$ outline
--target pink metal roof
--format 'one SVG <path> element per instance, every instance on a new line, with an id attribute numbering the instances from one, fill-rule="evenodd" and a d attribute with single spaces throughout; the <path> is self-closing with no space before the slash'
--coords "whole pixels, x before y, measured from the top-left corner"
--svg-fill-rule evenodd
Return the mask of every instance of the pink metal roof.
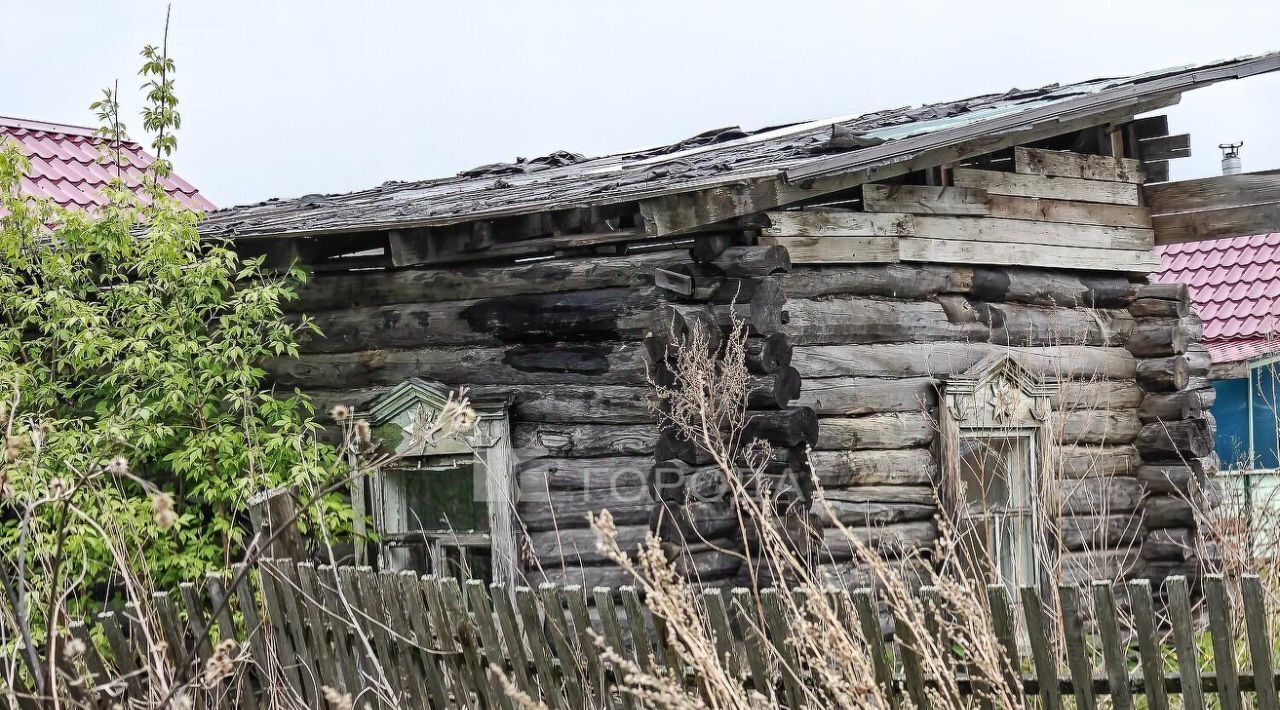
<path id="1" fill-rule="evenodd" d="M 1156 248 L 1161 258 L 1161 269 L 1151 277 L 1157 282 L 1182 282 L 1188 285 L 1192 302 L 1204 325 L 1204 342 L 1214 362 L 1234 362 L 1280 351 L 1280 232 L 1252 236 L 1178 244 Z"/>
<path id="2" fill-rule="evenodd" d="M 4 117 L 0 116 L 0 142 L 12 139 L 31 162 L 31 169 L 21 182 L 23 192 L 30 195 L 46 197 L 67 208 L 91 209 L 107 203 L 100 190 L 118 173 L 135 193 L 141 193 L 142 171 L 155 160 L 135 142 L 125 141 L 121 145 L 122 165 L 117 165 L 113 151 L 108 153 L 104 162 L 100 148 L 108 143 L 88 128 Z M 174 173 L 163 181 L 166 192 L 188 207 L 204 212 L 215 207 L 191 185 Z"/>

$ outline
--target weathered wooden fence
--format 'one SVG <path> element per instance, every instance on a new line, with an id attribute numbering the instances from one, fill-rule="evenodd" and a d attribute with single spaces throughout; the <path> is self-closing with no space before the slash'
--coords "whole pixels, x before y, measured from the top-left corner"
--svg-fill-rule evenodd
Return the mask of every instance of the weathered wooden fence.
<path id="1" fill-rule="evenodd" d="M 554 708 L 641 707 L 631 695 L 617 692 L 612 664 L 602 657 L 600 639 L 643 669 L 690 679 L 668 641 L 663 620 L 650 613 L 634 588 L 583 590 L 577 587 L 507 588 L 447 578 L 272 561 L 251 569 L 235 567 L 231 578 L 211 574 L 202 585 L 183 584 L 176 595 L 156 594 L 141 612 L 136 606 L 99 615 L 103 652 L 95 648 L 89 628 L 75 625 L 68 636 L 84 643 L 76 657 L 60 655 L 57 663 L 83 704 L 106 707 L 125 698 L 154 702 L 160 691 L 145 684 L 144 664 L 154 663 L 157 641 L 176 675 L 173 684 L 208 673 L 223 638 L 237 640 L 248 661 L 226 678 L 212 672 L 206 684 L 220 688 L 222 707 L 255 707 L 266 698 L 294 698 L 300 706 L 326 707 L 325 686 L 376 705 L 386 705 L 388 691 L 405 707 L 515 708 L 491 667 L 501 668 L 510 685 Z M 1021 588 L 1016 602 L 1002 586 L 988 588 L 991 629 L 1006 654 L 1018 660 L 1007 668 L 1009 685 L 1045 709 L 1096 707 L 1103 695 L 1112 708 L 1134 708 L 1144 696 L 1148 708 L 1166 708 L 1180 694 L 1182 707 L 1280 710 L 1273 660 L 1276 639 L 1270 632 L 1263 589 L 1257 577 L 1244 577 L 1234 606 L 1223 578 L 1211 575 L 1204 582 L 1207 631 L 1193 617 L 1192 597 L 1183 578 L 1170 578 L 1159 606 L 1145 580 L 1124 586 L 1127 610 L 1122 615 L 1111 583 L 1060 588 L 1057 619 L 1037 589 Z M 718 652 L 744 685 L 789 706 L 802 705 L 810 678 L 786 642 L 791 630 L 779 591 L 706 590 L 703 601 Z M 869 637 L 876 682 L 893 696 L 927 708 L 930 679 L 920 660 L 912 627 L 899 623 L 892 633 L 872 591 L 828 591 L 840 614 Z M 935 588 L 921 590 L 925 610 L 937 609 Z M 967 689 L 962 658 L 953 665 Z M 1086 614 L 1085 592 L 1092 597 L 1092 614 Z M 931 634 L 947 625 L 928 624 Z"/>

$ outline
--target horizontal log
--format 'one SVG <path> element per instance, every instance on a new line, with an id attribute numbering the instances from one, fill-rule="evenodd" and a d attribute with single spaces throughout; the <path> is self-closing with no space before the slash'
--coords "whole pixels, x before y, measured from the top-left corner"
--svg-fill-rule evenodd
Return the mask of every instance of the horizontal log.
<path id="1" fill-rule="evenodd" d="M 710 584 L 724 581 L 734 576 L 742 563 L 742 554 L 731 548 L 717 547 L 713 544 L 704 544 L 708 549 L 692 549 L 685 547 L 673 549 L 671 563 L 676 573 L 692 584 Z"/>
<path id="2" fill-rule="evenodd" d="M 860 502 L 833 499 L 825 495 L 816 495 L 812 510 L 821 521 L 837 520 L 842 524 L 850 526 L 871 526 L 913 521 L 930 520 L 938 513 L 936 502 L 922 503 Z"/>
<path id="3" fill-rule="evenodd" d="M 920 559 L 890 560 L 883 564 L 865 565 L 844 561 L 818 565 L 813 574 L 820 585 L 830 588 L 852 591 L 862 589 L 883 590 L 891 579 L 895 590 L 904 588 L 912 594 L 933 581 L 932 570 L 928 561 Z M 891 633 L 893 621 L 882 614 L 881 622 L 882 632 Z"/>
<path id="4" fill-rule="evenodd" d="M 978 188 L 942 187 L 907 185 L 871 185 L 863 185 L 864 207 L 868 212 L 901 212 L 926 215 L 963 215 L 1119 227 L 1151 228 L 1151 218 L 1146 209 L 1141 207 L 988 194 L 985 190 Z"/>
<path id="5" fill-rule="evenodd" d="M 597 565 L 610 562 L 609 558 L 597 548 L 598 534 L 592 528 L 573 528 L 529 533 L 528 538 L 529 550 L 535 560 L 534 567 L 547 569 Z M 616 527 L 617 543 L 622 552 L 634 553 L 637 547 L 643 544 L 649 532 L 648 524 L 636 525 L 624 525 Z"/>
<path id="6" fill-rule="evenodd" d="M 1014 147 L 1014 165 L 1016 173 L 1133 183 L 1142 183 L 1145 177 L 1139 160 L 1098 155 L 1089 155 L 1065 151 L 1046 150 L 1023 147 Z"/>
<path id="7" fill-rule="evenodd" d="M 1143 558 L 1149 560 L 1187 560 L 1196 556 L 1197 546 L 1196 536 L 1192 528 L 1160 528 L 1152 530 L 1143 542 L 1142 549 Z"/>
<path id="8" fill-rule="evenodd" d="M 890 301 L 840 296 L 814 300 L 791 299 L 787 307 L 790 319 L 784 330 L 795 344 L 856 344 L 952 341 L 986 342 L 1019 346 L 1071 344 L 1078 345 L 1121 345 L 1133 327 L 1132 317 L 1123 310 L 1047 309 L 1015 304 L 993 304 L 961 299 L 946 303 L 913 301 Z"/>
<path id="9" fill-rule="evenodd" d="M 554 292 L 615 288 L 639 288 L 652 284 L 652 270 L 689 262 L 688 251 L 670 250 L 639 254 L 571 259 L 558 259 L 496 267 L 473 267 L 425 268 L 388 271 L 351 271 L 315 275 L 297 289 L 297 299 L 284 305 L 287 311 L 309 313 L 320 311 L 408 303 L 422 303 L 513 296 Z"/>
<path id="10" fill-rule="evenodd" d="M 792 407 L 776 412 L 758 412 L 748 414 L 742 432 L 741 441 L 748 442 L 758 440 L 765 441 L 777 446 L 792 447 L 803 444 L 813 445 L 819 441 L 819 423 L 817 415 L 811 407 Z"/>
<path id="11" fill-rule="evenodd" d="M 917 449 L 864 451 L 812 451 L 810 457 L 814 472 L 822 486 L 831 488 L 852 487 L 866 485 L 930 485 L 937 481 L 938 463 L 932 451 L 926 448 Z"/>
<path id="12" fill-rule="evenodd" d="M 846 561 L 856 558 L 863 559 L 856 553 L 860 549 L 893 558 L 912 553 L 919 553 L 932 547 L 939 537 L 937 526 L 931 521 L 920 521 L 869 527 L 827 527 L 822 529 L 822 542 L 818 552 L 818 559 L 824 562 Z"/>
<path id="13" fill-rule="evenodd" d="M 936 423 L 922 410 L 914 412 L 901 412 L 869 415 L 860 417 L 832 417 L 822 419 L 816 445 L 817 450 L 830 450 L 905 449 L 928 446 L 935 439 Z"/>
<path id="14" fill-rule="evenodd" d="M 1202 342 L 1193 342 L 1188 345 L 1185 355 L 1187 359 L 1189 367 L 1189 375 L 1192 377 L 1203 377 L 1208 375 L 1213 363 L 1209 352 Z"/>
<path id="15" fill-rule="evenodd" d="M 1138 185 L 1131 183 L 1035 175 L 1027 175 L 960 168 L 952 171 L 953 182 L 955 186 L 985 189 L 989 194 L 997 194 L 1026 197 L 1060 199 L 1084 202 L 1094 202 L 1135 206 L 1140 204 Z"/>
<path id="16" fill-rule="evenodd" d="M 535 588 L 542 584 L 552 584 L 559 587 L 576 586 L 589 590 L 598 587 L 607 587 L 614 590 L 624 586 L 635 585 L 637 581 L 633 573 L 615 564 L 607 563 L 598 565 L 582 566 L 573 565 L 524 571 L 520 585 Z"/>
<path id="17" fill-rule="evenodd" d="M 1052 512 L 1063 515 L 1094 515 L 1107 516 L 1122 513 L 1132 513 L 1140 508 L 1145 491 L 1143 484 L 1133 478 L 1117 476 L 1103 476 L 1082 478 L 1074 480 L 1064 480 L 1059 483 L 1059 504 Z"/>
<path id="18" fill-rule="evenodd" d="M 704 466 L 713 463 L 713 456 L 702 444 L 687 437 L 680 431 L 670 428 L 665 428 L 658 435 L 654 445 L 654 452 L 657 460 L 662 461 L 677 459 L 693 465 Z"/>
<path id="19" fill-rule="evenodd" d="M 1127 340 L 1124 344 L 1131 353 L 1140 358 L 1165 357 L 1184 354 L 1189 343 L 1188 334 L 1181 321 L 1176 319 L 1150 319 L 1136 322 L 1131 329 Z"/>
<path id="20" fill-rule="evenodd" d="M 1205 417 L 1172 422 L 1155 422 L 1145 425 L 1139 434 L 1136 444 L 1144 459 L 1151 462 L 1166 461 L 1177 461 L 1187 458 L 1198 458 L 1206 456 L 1213 451 L 1213 425 L 1209 415 Z"/>
<path id="21" fill-rule="evenodd" d="M 274 358 L 262 363 L 271 381 L 278 386 L 311 389 L 342 389 L 394 385 L 415 377 L 448 385 L 470 386 L 486 384 L 554 384 L 647 385 L 644 347 L 639 343 L 599 343 L 590 345 L 558 344 L 504 347 L 436 347 L 407 350 L 376 350 L 357 353 L 304 355 L 298 358 Z"/>
<path id="22" fill-rule="evenodd" d="M 669 459 L 652 465 L 647 480 L 653 498 L 673 504 L 680 504 L 690 500 L 705 501 L 721 500 L 732 492 L 726 474 L 716 465 L 696 466 L 677 459 Z M 741 469 L 733 472 L 743 480 L 755 477 L 756 473 L 744 465 Z"/>
<path id="23" fill-rule="evenodd" d="M 1211 456 L 1199 459 L 1191 459 L 1185 462 L 1158 464 L 1146 464 L 1137 469 L 1136 477 L 1145 484 L 1151 492 L 1184 495 L 1194 490 L 1193 485 L 1197 485 L 1208 477 L 1215 475 L 1218 469 L 1216 457 Z"/>
<path id="24" fill-rule="evenodd" d="M 1115 410 L 1091 409 L 1080 409 L 1055 414 L 1049 425 L 1053 440 L 1063 444 L 1078 445 L 1112 445 L 1131 444 L 1136 438 L 1142 426 L 1134 409 Z"/>
<path id="25" fill-rule="evenodd" d="M 823 490 L 824 498 L 833 503 L 838 502 L 855 504 L 876 503 L 892 503 L 929 505 L 936 502 L 936 489 L 930 485 L 864 485 L 847 488 L 828 488 Z"/>
<path id="26" fill-rule="evenodd" d="M 965 267 L 953 267 L 922 265 L 877 264 L 862 266 L 798 266 L 782 278 L 782 285 L 789 299 L 812 299 L 838 295 L 886 297 L 907 300 L 929 299 L 940 293 L 967 292 L 973 285 L 972 269 Z"/>
<path id="27" fill-rule="evenodd" d="M 760 277 L 789 271 L 791 267 L 791 260 L 785 248 L 776 246 L 729 246 L 708 262 L 730 277 Z"/>
<path id="28" fill-rule="evenodd" d="M 807 379 L 803 382 L 798 404 L 811 407 L 821 416 L 856 416 L 870 414 L 894 412 L 919 412 L 933 407 L 936 400 L 936 391 L 932 379 L 924 377 L 893 379 L 878 378 L 842 377 L 838 378 Z"/>
<path id="29" fill-rule="evenodd" d="M 650 511 L 649 525 L 663 541 L 679 544 L 686 544 L 722 538 L 727 535 L 741 533 L 741 515 L 732 501 L 723 500 L 711 501 L 699 501 L 695 500 L 676 504 L 655 504 Z"/>
<path id="30" fill-rule="evenodd" d="M 564 458 L 581 458 L 627 456 L 653 456 L 657 430 L 657 425 L 603 425 L 581 424 L 517 423 L 512 428 L 512 442 L 516 459 L 522 461 L 541 457 Z"/>
<path id="31" fill-rule="evenodd" d="M 938 342 L 925 343 L 854 345 L 807 345 L 794 348 L 793 363 L 806 382 L 813 378 L 848 377 L 907 377 L 940 376 L 964 372 L 992 355 L 1009 355 L 1037 376 L 1059 380 L 1082 379 L 1134 379 L 1137 360 L 1125 349 L 1118 347 L 1055 345 L 1039 348 L 1012 347 L 981 342 L 975 343 Z"/>
<path id="32" fill-rule="evenodd" d="M 1120 515 L 1070 515 L 1059 517 L 1060 543 L 1064 549 L 1073 551 L 1086 550 L 1100 550 L 1132 547 L 1140 544 L 1147 535 L 1147 531 L 1143 525 L 1141 518 L 1130 514 Z"/>
<path id="33" fill-rule="evenodd" d="M 1120 581 L 1130 579 L 1138 575 L 1143 566 L 1137 546 L 1118 550 L 1068 552 L 1061 555 L 1052 573 L 1056 584 L 1074 586 L 1086 586 L 1097 580 L 1109 580 Z"/>
<path id="34" fill-rule="evenodd" d="M 1051 464 L 1059 479 L 1064 480 L 1064 484 L 1074 479 L 1091 478 L 1132 477 L 1142 462 L 1137 449 L 1131 445 L 1095 446 L 1065 444 L 1056 447 L 1050 454 Z"/>
<path id="35" fill-rule="evenodd" d="M 1130 314 L 1137 318 L 1181 318 L 1187 314 L 1190 307 L 1188 301 L 1180 301 L 1141 297 L 1134 300 L 1129 307 Z"/>
<path id="36" fill-rule="evenodd" d="M 1146 392 L 1163 393 L 1174 392 L 1184 389 L 1188 385 L 1190 368 L 1185 356 L 1172 356 L 1163 358 L 1155 358 L 1140 360 L 1137 365 L 1136 376 L 1139 384 Z"/>
<path id="37" fill-rule="evenodd" d="M 1070 411 L 1082 409 L 1125 409 L 1138 407 L 1143 401 L 1144 393 L 1134 382 L 1118 381 L 1089 381 L 1079 382 L 1067 381 L 1060 384 L 1058 393 L 1050 397 L 1053 409 L 1061 411 Z"/>
<path id="38" fill-rule="evenodd" d="M 656 401 L 651 387 L 604 385 L 599 386 L 561 385 L 550 387 L 530 385 L 479 385 L 466 388 L 470 398 L 511 399 L 511 412 L 513 421 L 564 423 L 623 424 L 634 423 L 653 423 L 656 419 L 654 408 Z M 329 413 L 335 404 L 346 405 L 358 413 L 366 411 L 373 401 L 390 390 L 389 385 L 351 390 L 308 390 L 303 392 L 312 399 L 319 421 L 330 422 Z"/>
<path id="39" fill-rule="evenodd" d="M 541 458 L 518 461 L 517 477 L 520 496 L 546 494 L 550 491 L 561 490 L 603 490 L 613 488 L 631 488 L 646 485 L 653 462 L 652 456 L 628 456 L 624 457 L 581 458 Z"/>
<path id="40" fill-rule="evenodd" d="M 1198 519 L 1195 507 L 1187 496 L 1177 493 L 1172 494 L 1157 494 L 1149 496 L 1145 501 L 1143 507 L 1144 520 L 1147 527 L 1151 529 L 1194 526 Z"/>
<path id="41" fill-rule="evenodd" d="M 581 528 L 589 526 L 588 513 L 598 514 L 603 510 L 609 510 L 616 524 L 622 525 L 643 523 L 649 520 L 653 502 L 646 487 L 640 487 L 584 491 L 553 491 L 536 495 L 522 496 L 516 507 L 517 516 L 521 524 L 530 532 L 550 530 L 560 528 Z"/>

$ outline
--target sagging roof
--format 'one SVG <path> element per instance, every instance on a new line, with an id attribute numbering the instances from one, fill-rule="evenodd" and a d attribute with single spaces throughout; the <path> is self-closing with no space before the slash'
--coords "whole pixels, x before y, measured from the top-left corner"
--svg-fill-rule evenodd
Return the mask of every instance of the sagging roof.
<path id="1" fill-rule="evenodd" d="M 0 116 L 0 144 L 10 138 L 29 160 L 31 169 L 21 180 L 20 188 L 23 194 L 35 197 L 46 197 L 64 208 L 91 210 L 108 202 L 101 191 L 118 174 L 135 194 L 142 194 L 143 171 L 155 160 L 138 143 L 126 140 L 121 142 L 120 151 L 122 165 L 118 165 L 113 150 L 103 150 L 109 142 L 90 128 Z M 162 181 L 166 192 L 188 208 L 203 211 L 214 209 L 214 205 L 198 192 L 196 188 L 176 174 L 171 174 Z"/>
<path id="2" fill-rule="evenodd" d="M 750 180 L 775 179 L 790 183 L 893 165 L 932 151 L 957 146 L 984 136 L 1018 132 L 1048 123 L 1063 122 L 1127 107 L 1139 108 L 1156 97 L 1175 97 L 1183 91 L 1280 68 L 1280 52 L 1266 55 L 1169 69 L 1123 78 L 1103 78 L 1062 86 L 1056 84 L 1030 90 L 1014 90 L 914 108 L 901 108 L 748 131 L 733 127 L 709 131 L 671 145 L 595 158 L 562 151 L 541 158 L 481 166 L 451 178 L 412 182 L 392 182 L 352 193 L 272 200 L 211 213 L 201 230 L 210 237 L 306 236 L 445 225 L 554 210 L 631 202 Z"/>
<path id="3" fill-rule="evenodd" d="M 1183 243 L 1159 247 L 1162 268 L 1151 276 L 1154 281 L 1164 283 L 1179 282 L 1187 284 L 1193 306 L 1203 322 L 1204 331 L 1203 340 L 1213 362 L 1239 362 L 1280 351 L 1280 244 L 1280 233 Z"/>

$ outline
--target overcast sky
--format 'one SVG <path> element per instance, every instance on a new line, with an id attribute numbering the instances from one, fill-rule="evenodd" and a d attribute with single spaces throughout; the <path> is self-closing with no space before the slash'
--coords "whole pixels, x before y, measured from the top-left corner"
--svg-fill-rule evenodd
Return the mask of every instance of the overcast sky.
<path id="1" fill-rule="evenodd" d="M 170 41 L 183 117 L 176 169 L 219 206 L 318 192 L 349 191 L 384 182 L 445 176 L 477 165 L 565 149 L 591 155 L 672 142 L 710 128 L 737 124 L 745 128 L 967 97 L 973 95 L 1280 50 L 1280 2 L 960 2 L 643 1 L 519 2 L 179 2 L 174 2 Z M 86 106 L 119 77 L 134 137 L 141 133 L 137 116 L 139 49 L 162 38 L 165 2 L 17 1 L 0 6 L 4 39 L 0 44 L 0 115 L 82 124 L 95 122 Z M 1232 82 L 1189 94 L 1169 113 L 1173 132 L 1191 132 L 1193 158 L 1173 162 L 1174 179 L 1217 174 L 1220 142 L 1244 139 L 1244 169 L 1280 168 L 1280 79 L 1280 74 Z"/>

